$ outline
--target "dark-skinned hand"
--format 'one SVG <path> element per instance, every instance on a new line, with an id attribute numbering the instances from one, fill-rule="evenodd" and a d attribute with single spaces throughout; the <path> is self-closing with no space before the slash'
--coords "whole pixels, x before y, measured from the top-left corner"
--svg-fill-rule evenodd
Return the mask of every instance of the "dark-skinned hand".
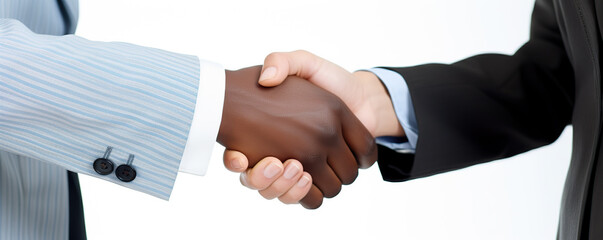
<path id="1" fill-rule="evenodd" d="M 342 184 L 353 183 L 358 173 L 358 163 L 374 163 L 377 158 L 376 146 L 373 137 L 364 126 L 338 97 L 298 77 L 289 77 L 279 87 L 265 88 L 257 83 L 262 66 L 257 66 L 234 71 L 226 71 L 226 89 L 222 120 L 217 141 L 228 149 L 241 152 L 247 156 L 250 168 L 265 157 L 272 156 L 282 160 L 297 159 L 302 163 L 304 170 L 312 176 L 313 185 L 309 192 L 300 202 L 305 208 L 316 208 L 320 206 L 323 197 L 334 197 L 339 193 Z"/>

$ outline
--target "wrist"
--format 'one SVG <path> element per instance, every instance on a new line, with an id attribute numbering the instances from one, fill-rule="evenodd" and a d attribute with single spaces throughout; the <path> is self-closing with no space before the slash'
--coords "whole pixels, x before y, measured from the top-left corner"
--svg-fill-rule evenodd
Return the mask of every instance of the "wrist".
<path id="1" fill-rule="evenodd" d="M 240 72 L 240 70 L 233 71 L 229 70 L 225 70 L 225 87 L 224 100 L 222 112 L 222 116 L 216 140 L 220 145 L 226 146 L 227 142 L 234 137 L 233 126 L 238 121 L 237 117 L 239 117 L 235 112 L 236 105 L 240 103 L 240 102 L 244 97 L 240 95 L 241 91 L 241 83 L 244 79 L 244 74 Z"/>
<path id="2" fill-rule="evenodd" d="M 387 136 L 396 136 L 400 137 L 405 136 L 404 131 L 400 124 L 395 112 L 391 98 L 386 88 L 378 77 L 373 73 L 365 71 L 358 71 L 354 73 L 354 75 L 363 87 L 362 101 L 366 107 L 363 107 L 368 115 L 372 117 L 373 126 L 369 130 L 374 137 Z"/>
<path id="3" fill-rule="evenodd" d="M 227 114 L 225 114 L 228 110 L 228 106 L 227 104 L 223 104 L 222 115 L 220 124 L 217 135 L 216 142 L 224 146 L 223 140 L 225 137 L 226 133 L 225 129 L 226 129 L 225 125 L 228 120 L 225 115 Z M 227 99 L 226 92 L 228 89 L 229 75 L 234 71 L 225 70 L 225 91 L 224 101 L 225 103 Z"/>

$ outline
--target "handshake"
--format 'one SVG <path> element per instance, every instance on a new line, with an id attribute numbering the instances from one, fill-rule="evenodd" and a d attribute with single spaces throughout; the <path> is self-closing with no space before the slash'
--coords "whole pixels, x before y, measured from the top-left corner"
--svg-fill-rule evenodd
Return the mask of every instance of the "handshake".
<path id="1" fill-rule="evenodd" d="M 339 193 L 343 184 L 351 184 L 357 177 L 359 168 L 369 168 L 377 159 L 376 136 L 404 136 L 404 132 L 397 119 L 389 94 L 378 78 L 372 73 L 362 71 L 351 73 L 332 63 L 305 51 L 297 51 L 286 53 L 273 53 L 266 58 L 264 65 L 226 72 L 226 88 L 222 119 L 217 141 L 225 147 L 224 164 L 231 171 L 240 172 L 242 184 L 256 190 L 267 199 L 277 198 L 286 204 L 299 203 L 306 208 L 314 209 L 320 206 L 324 197 L 331 198 Z"/>

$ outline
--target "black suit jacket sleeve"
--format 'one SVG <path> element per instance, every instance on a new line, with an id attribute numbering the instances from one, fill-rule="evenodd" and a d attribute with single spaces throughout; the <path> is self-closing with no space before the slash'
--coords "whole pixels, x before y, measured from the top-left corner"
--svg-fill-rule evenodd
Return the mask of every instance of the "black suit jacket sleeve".
<path id="1" fill-rule="evenodd" d="M 384 147 L 379 148 L 379 164 L 384 179 L 390 181 L 402 181 L 457 169 L 497 159 L 508 157 L 553 142 L 571 121 L 574 98 L 574 79 L 571 65 L 566 54 L 551 0 L 537 0 L 533 13 L 530 40 L 513 55 L 487 54 L 475 56 L 450 65 L 430 64 L 404 68 L 387 68 L 401 74 L 407 82 L 415 110 L 418 126 L 419 136 L 415 155 L 403 155 Z"/>

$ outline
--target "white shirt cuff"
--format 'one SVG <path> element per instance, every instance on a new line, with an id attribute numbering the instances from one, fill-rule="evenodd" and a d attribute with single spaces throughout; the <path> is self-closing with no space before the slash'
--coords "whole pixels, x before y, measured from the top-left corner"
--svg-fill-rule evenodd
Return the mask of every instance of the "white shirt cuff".
<path id="1" fill-rule="evenodd" d="M 199 86 L 194 113 L 188 137 L 179 168 L 179 172 L 183 172 L 198 175 L 204 175 L 207 170 L 217 136 L 221 120 L 224 100 L 225 88 L 225 69 L 219 64 L 200 60 L 200 77 Z"/>

